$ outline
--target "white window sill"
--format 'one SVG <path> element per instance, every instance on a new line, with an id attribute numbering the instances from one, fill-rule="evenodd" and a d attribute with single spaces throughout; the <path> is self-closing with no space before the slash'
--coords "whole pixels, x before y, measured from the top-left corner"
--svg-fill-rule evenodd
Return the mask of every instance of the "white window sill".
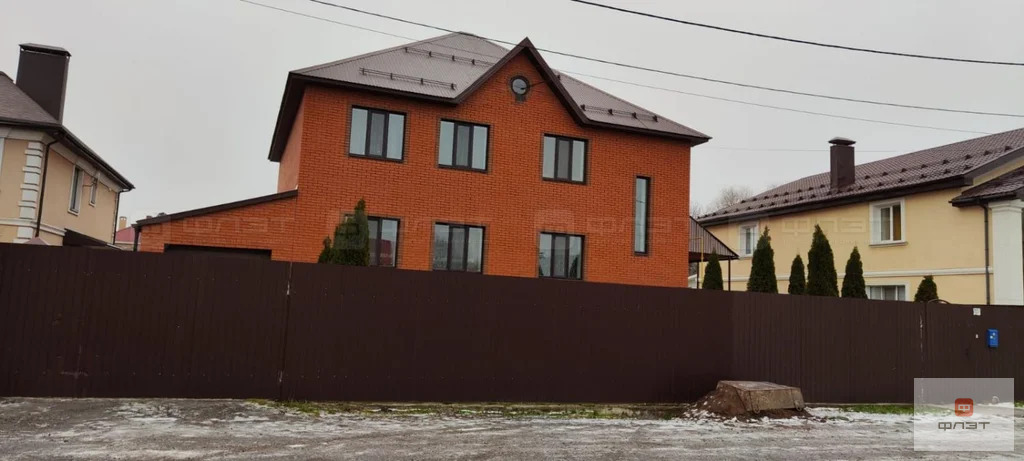
<path id="1" fill-rule="evenodd" d="M 750 255 L 739 255 L 738 258 L 740 260 L 752 259 L 753 255 L 752 254 Z"/>
<path id="2" fill-rule="evenodd" d="M 80 210 L 78 211 L 69 209 L 68 212 L 70 214 L 77 216 L 79 215 Z"/>
<path id="3" fill-rule="evenodd" d="M 873 242 L 869 245 L 872 247 L 883 247 L 902 246 L 907 245 L 907 241 L 903 240 L 898 241 Z"/>

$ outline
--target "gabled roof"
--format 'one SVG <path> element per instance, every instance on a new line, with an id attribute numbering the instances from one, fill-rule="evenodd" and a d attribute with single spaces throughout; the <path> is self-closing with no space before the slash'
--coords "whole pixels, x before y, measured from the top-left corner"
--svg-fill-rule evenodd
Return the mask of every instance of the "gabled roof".
<path id="1" fill-rule="evenodd" d="M 628 131 L 678 139 L 696 145 L 710 140 L 708 136 L 628 102 L 550 68 L 530 41 L 525 39 L 511 51 L 475 35 L 459 32 L 294 71 L 289 74 L 269 157 L 273 161 L 280 160 L 306 84 L 319 84 L 366 90 L 455 105 L 462 102 L 512 58 L 524 52 L 536 63 L 543 77 L 579 124 Z"/>
<path id="2" fill-rule="evenodd" d="M 4 73 L 0 71 L 0 124 L 5 124 L 40 129 L 46 131 L 74 152 L 88 159 L 109 177 L 120 184 L 125 189 L 134 189 L 134 185 L 118 172 L 62 124 L 47 112 L 25 93 Z"/>
<path id="3" fill-rule="evenodd" d="M 1011 161 L 1024 157 L 1024 128 L 941 146 L 855 166 L 855 184 L 832 191 L 829 172 L 809 176 L 757 194 L 738 203 L 697 218 L 705 226 L 722 223 L 842 205 L 909 193 L 969 185 L 974 178 Z"/>
<path id="4" fill-rule="evenodd" d="M 958 196 L 951 200 L 951 203 L 956 206 L 965 206 L 997 200 L 1006 199 L 1024 199 L 1024 166 L 1022 166 L 979 185 L 966 190 Z"/>

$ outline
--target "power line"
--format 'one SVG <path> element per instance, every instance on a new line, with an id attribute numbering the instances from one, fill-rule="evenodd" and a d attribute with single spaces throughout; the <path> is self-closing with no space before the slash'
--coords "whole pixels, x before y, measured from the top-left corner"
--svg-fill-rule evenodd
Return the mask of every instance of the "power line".
<path id="1" fill-rule="evenodd" d="M 889 51 L 832 44 L 772 35 L 724 27 L 653 14 L 584 0 L 569 0 L 573 2 L 639 16 L 667 21 L 675 23 L 699 27 L 762 38 L 814 46 L 836 49 L 902 57 L 968 63 L 1013 66 L 1024 66 L 1024 62 L 995 61 L 938 56 Z"/>
<path id="2" fill-rule="evenodd" d="M 537 48 L 537 50 L 562 56 L 620 67 L 673 76 L 741 87 L 811 97 L 867 104 L 923 110 L 993 116 L 1024 118 L 1024 114 L 1017 114 L 964 110 L 905 104 L 843 97 L 763 86 L 730 81 L 664 70 L 591 57 L 549 49 Z M 449 33 L 463 33 L 449 29 L 373 12 L 320 0 L 307 0 L 314 3 L 346 10 Z M 516 47 L 517 43 L 483 36 L 477 36 L 487 40 Z"/>
<path id="3" fill-rule="evenodd" d="M 961 132 L 976 134 L 992 134 L 985 132 L 912 124 L 831 114 L 757 103 L 696 93 L 620 80 L 583 73 L 570 71 L 559 71 L 565 73 L 647 88 L 721 101 L 799 113 L 873 123 L 944 131 Z M 264 4 L 250 0 L 239 0 L 246 3 L 325 22 L 351 27 L 362 30 L 412 41 L 418 41 L 419 39 L 399 35 L 370 28 L 346 23 Z M 434 45 L 458 51 L 471 52 L 460 48 L 438 44 Z M 474 53 L 495 58 L 501 58 L 501 56 Z"/>
<path id="4" fill-rule="evenodd" d="M 979 134 L 993 134 L 988 132 L 930 126 L 880 120 L 839 115 L 758 103 L 727 98 L 707 95 L 668 88 L 615 79 L 593 75 L 575 72 L 565 72 L 572 74 L 624 84 L 640 87 L 710 99 L 746 105 L 812 115 L 841 119 L 908 127 Z"/>

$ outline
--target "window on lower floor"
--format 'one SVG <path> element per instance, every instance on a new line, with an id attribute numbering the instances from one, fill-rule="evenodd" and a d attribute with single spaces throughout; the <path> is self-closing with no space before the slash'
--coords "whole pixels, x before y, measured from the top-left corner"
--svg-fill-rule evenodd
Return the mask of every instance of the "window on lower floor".
<path id="1" fill-rule="evenodd" d="M 397 219 L 369 217 L 368 224 L 370 263 L 371 266 L 378 266 L 395 267 L 397 259 L 399 222 Z"/>
<path id="2" fill-rule="evenodd" d="M 880 285 L 878 286 L 868 286 L 867 289 L 868 298 L 875 300 L 883 300 L 906 301 L 906 287 L 903 285 Z"/>
<path id="3" fill-rule="evenodd" d="M 464 225 L 443 223 L 438 223 L 434 225 L 433 270 L 441 270 L 475 272 L 480 273 L 482 269 L 484 238 L 484 228 L 479 226 Z"/>
<path id="4" fill-rule="evenodd" d="M 98 178 L 93 176 L 90 187 L 90 202 L 89 200 L 90 205 L 95 205 L 97 200 Z"/>
<path id="5" fill-rule="evenodd" d="M 540 233 L 539 256 L 538 260 L 540 277 L 582 280 L 583 268 L 583 236 L 557 233 Z"/>
<path id="6" fill-rule="evenodd" d="M 404 127 L 405 115 L 400 113 L 354 107 L 351 112 L 349 150 L 350 155 L 398 161 L 403 160 L 404 138 Z"/>

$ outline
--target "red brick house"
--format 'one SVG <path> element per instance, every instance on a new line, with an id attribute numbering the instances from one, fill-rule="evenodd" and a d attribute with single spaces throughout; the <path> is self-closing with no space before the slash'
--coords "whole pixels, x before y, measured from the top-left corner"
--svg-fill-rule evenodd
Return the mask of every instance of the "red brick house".
<path id="1" fill-rule="evenodd" d="M 291 261 L 316 261 L 324 239 L 362 197 L 371 221 L 371 263 L 421 270 L 456 270 L 501 275 L 581 279 L 591 281 L 686 287 L 690 219 L 688 215 L 690 148 L 707 141 L 709 137 L 551 69 L 527 39 L 510 51 L 473 35 L 460 32 L 291 72 L 288 79 L 268 159 L 279 163 L 278 193 L 248 200 L 162 216 L 137 222 L 141 251 L 210 251 L 231 252 Z"/>

